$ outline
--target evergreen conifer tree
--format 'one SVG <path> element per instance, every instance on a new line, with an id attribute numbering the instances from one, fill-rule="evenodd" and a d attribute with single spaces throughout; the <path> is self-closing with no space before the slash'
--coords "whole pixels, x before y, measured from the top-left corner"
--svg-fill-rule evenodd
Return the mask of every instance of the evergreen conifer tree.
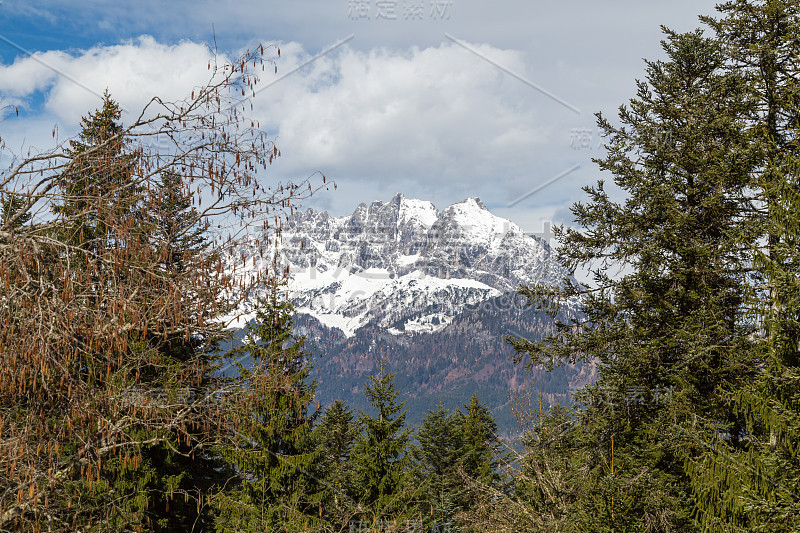
<path id="1" fill-rule="evenodd" d="M 371 383 L 365 386 L 365 394 L 375 412 L 375 417 L 359 410 L 359 422 L 361 433 L 356 441 L 351 457 L 355 471 L 356 487 L 360 501 L 365 509 L 360 519 L 371 527 L 379 526 L 384 521 L 403 522 L 416 514 L 413 506 L 415 491 L 409 482 L 410 458 L 409 451 L 411 428 L 404 428 L 407 412 L 403 409 L 404 403 L 397 403 L 398 392 L 394 385 L 394 374 L 385 374 L 385 361 L 381 358 L 378 362 L 378 375 L 369 377 Z"/>
<path id="2" fill-rule="evenodd" d="M 154 222 L 156 228 L 155 243 L 160 249 L 162 255 L 165 268 L 178 274 L 185 274 L 189 266 L 195 267 L 190 260 L 199 257 L 201 252 L 209 247 L 209 243 L 204 235 L 206 229 L 200 225 L 200 218 L 196 210 L 192 205 L 191 197 L 185 189 L 187 186 L 181 176 L 172 169 L 168 169 L 161 174 L 161 178 L 157 186 L 157 194 L 161 207 L 158 213 L 158 220 Z"/>
<path id="3" fill-rule="evenodd" d="M 575 504 L 582 496 L 588 470 L 587 451 L 581 441 L 579 425 L 574 410 L 557 405 L 546 408 L 540 405 L 522 439 L 524 450 L 513 479 L 513 496 L 527 512 L 539 521 L 538 526 L 547 525 L 541 529 L 556 531 L 569 531 L 575 523 Z M 520 522 L 525 520 L 524 513 L 517 513 L 522 514 Z"/>
<path id="4" fill-rule="evenodd" d="M 729 406 L 728 393 L 755 375 L 757 360 L 745 315 L 749 247 L 758 238 L 758 221 L 748 217 L 750 176 L 758 155 L 742 119 L 752 106 L 744 79 L 725 70 L 726 58 L 719 43 L 696 32 L 678 35 L 665 29 L 667 61 L 647 61 L 647 82 L 639 82 L 637 96 L 619 110 L 623 127 L 615 127 L 600 115 L 597 122 L 609 138 L 608 155 L 597 164 L 613 175 L 615 184 L 627 195 L 624 203 L 614 202 L 602 183 L 586 189 L 591 201 L 575 204 L 572 210 L 582 230 L 558 228 L 560 260 L 572 270 L 583 265 L 592 271 L 594 287 L 582 287 L 567 279 L 562 289 L 529 286 L 520 291 L 545 309 L 561 298 L 579 297 L 584 317 L 558 326 L 557 334 L 540 343 L 509 339 L 519 354 L 529 354 L 531 364 L 597 360 L 599 380 L 578 394 L 580 431 L 576 451 L 587 458 L 585 488 L 571 509 L 579 528 L 595 531 L 690 531 L 696 528 L 685 464 L 704 452 L 699 435 L 711 428 L 729 435 L 733 446 L 739 446 L 744 427 L 742 418 Z M 625 268 L 616 278 L 608 274 L 607 268 Z"/>
<path id="5" fill-rule="evenodd" d="M 747 425 L 741 446 L 733 447 L 727 435 L 712 432 L 705 435 L 706 453 L 691 463 L 689 471 L 696 497 L 699 516 L 704 532 L 779 532 L 800 530 L 800 364 L 800 243 L 800 179 L 800 160 L 792 167 L 784 166 L 786 182 L 782 189 L 782 202 L 771 207 L 772 218 L 769 223 L 778 239 L 770 249 L 771 256 L 764 252 L 757 253 L 756 263 L 765 274 L 772 288 L 769 299 L 758 302 L 768 354 L 758 377 L 751 383 L 746 383 L 731 396 L 732 406 L 744 415 Z"/>
<path id="6" fill-rule="evenodd" d="M 84 252 L 76 255 L 76 259 L 91 262 L 96 268 L 106 249 L 122 247 L 136 239 L 136 228 L 142 221 L 142 188 L 135 179 L 134 172 L 137 157 L 127 150 L 129 143 L 120 120 L 122 112 L 107 90 L 104 94 L 102 107 L 82 119 L 82 129 L 78 138 L 71 141 L 67 153 L 73 160 L 59 180 L 62 188 L 64 201 L 53 210 L 63 219 L 63 239 L 79 248 Z"/>
<path id="7" fill-rule="evenodd" d="M 746 80 L 755 105 L 742 116 L 760 153 L 753 172 L 753 217 L 761 220 L 763 238 L 753 245 L 755 252 L 753 283 L 749 304 L 757 313 L 754 320 L 760 328 L 754 335 L 762 352 L 758 378 L 752 383 L 745 383 L 731 394 L 732 407 L 745 417 L 747 426 L 741 443 L 736 443 L 724 432 L 709 431 L 703 436 L 707 454 L 688 465 L 704 531 L 786 531 L 799 529 L 800 460 L 797 445 L 800 414 L 797 381 L 800 370 L 799 334 L 800 304 L 798 286 L 798 193 L 800 186 L 798 128 L 800 121 L 800 84 L 796 75 L 800 69 L 800 3 L 796 0 L 733 0 L 717 5 L 720 17 L 700 17 L 714 30 L 728 57 L 727 69 Z"/>
<path id="8" fill-rule="evenodd" d="M 232 466 L 220 453 L 199 444 L 207 437 L 208 428 L 196 425 L 183 431 L 181 438 L 176 434 L 171 435 L 167 442 L 147 447 L 142 450 L 142 461 L 153 473 L 148 489 L 152 495 L 146 505 L 146 512 L 151 518 L 154 530 L 169 531 L 191 528 L 210 529 L 213 525 L 213 516 L 209 508 L 200 504 L 208 499 L 235 474 Z M 164 294 L 186 291 L 186 279 L 197 279 L 208 274 L 214 267 L 216 256 L 207 252 L 209 244 L 183 177 L 172 168 L 161 173 L 161 179 L 150 193 L 159 208 L 153 213 L 145 213 L 141 222 L 155 254 L 159 257 L 158 264 L 164 271 L 160 280 L 154 282 L 151 291 Z M 218 352 L 218 343 L 221 337 L 208 338 L 193 336 L 178 331 L 165 335 L 158 343 L 159 361 L 163 364 L 179 367 L 185 363 L 201 361 L 207 373 L 199 379 L 190 394 L 194 397 L 208 395 L 217 382 L 213 372 L 222 357 Z M 191 290 L 174 298 L 178 302 L 185 302 L 196 295 Z M 189 315 L 190 311 L 183 308 L 182 313 Z"/>
<path id="9" fill-rule="evenodd" d="M 313 448 L 312 427 L 315 415 L 310 409 L 316 384 L 309 380 L 310 364 L 303 337 L 297 338 L 293 331 L 293 304 L 280 292 L 285 283 L 276 281 L 271 284 L 253 322 L 248 326 L 244 345 L 232 354 L 242 358 L 234 361 L 239 376 L 230 378 L 232 391 L 231 400 L 251 406 L 242 412 L 239 430 L 233 437 L 236 448 L 221 450 L 223 457 L 234 465 L 239 474 L 240 484 L 218 496 L 217 531 L 305 531 L 320 525 L 318 491 L 312 476 L 315 452 Z"/>
<path id="10" fill-rule="evenodd" d="M 463 404 L 463 411 L 457 414 L 456 418 L 461 430 L 463 442 L 463 448 L 460 461 L 461 469 L 465 475 L 479 483 L 493 487 L 499 487 L 501 480 L 501 475 L 499 471 L 499 464 L 504 458 L 502 451 L 502 444 L 497 435 L 497 426 L 487 406 L 479 402 L 477 393 L 473 393 L 469 404 Z"/>
<path id="11" fill-rule="evenodd" d="M 17 215 L 22 209 L 26 203 L 25 199 L 20 196 L 10 196 L 0 201 L 0 223 L 4 226 L 8 224 L 14 228 L 19 227 L 27 223 L 31 220 L 33 215 L 29 212 L 25 212 L 18 216 Z"/>
<path id="12" fill-rule="evenodd" d="M 424 487 L 424 505 L 431 509 L 425 520 L 428 528 L 449 526 L 454 532 L 455 516 L 460 507 L 464 483 L 463 478 L 459 475 L 458 468 L 463 459 L 465 448 L 463 430 L 458 419 L 440 404 L 433 410 L 429 410 L 423 419 L 422 424 L 417 433 L 419 445 L 413 452 L 418 466 L 416 471 L 420 485 Z"/>
<path id="13" fill-rule="evenodd" d="M 70 254 L 76 265 L 82 266 L 87 276 L 98 280 L 93 291 L 85 296 L 86 311 L 105 315 L 102 280 L 119 280 L 136 274 L 130 271 L 138 265 L 130 263 L 123 268 L 109 265 L 122 265 L 132 249 L 141 249 L 140 260 L 147 261 L 159 255 L 166 238 L 175 235 L 169 243 L 170 254 L 193 266 L 193 272 L 184 272 L 177 262 L 163 264 L 169 275 L 151 279 L 140 291 L 154 299 L 185 290 L 189 285 L 177 276 L 200 277 L 210 270 L 213 258 L 202 252 L 202 232 L 180 176 L 170 169 L 157 190 L 147 190 L 139 180 L 136 156 L 128 151 L 129 142 L 121 122 L 119 106 L 106 91 L 101 108 L 83 118 L 83 128 L 77 140 L 71 142 L 72 163 L 59 180 L 65 190 L 63 203 L 53 209 L 62 221 L 59 237 L 72 246 Z M 85 509 L 107 508 L 105 519 L 110 528 L 145 527 L 153 531 L 167 531 L 208 526 L 208 514 L 200 512 L 201 503 L 214 486 L 223 483 L 228 472 L 219 458 L 211 455 L 198 444 L 208 436 L 198 424 L 188 423 L 172 430 L 154 430 L 143 424 L 130 430 L 131 436 L 152 443 L 136 446 L 134 461 L 117 455 L 101 463 L 97 480 L 91 490 L 83 479 L 75 479 L 68 484 Z M 106 380 L 131 380 L 132 399 L 157 409 L 160 403 L 180 402 L 202 395 L 213 386 L 210 363 L 215 347 L 215 339 L 190 335 L 180 330 L 157 335 L 139 324 L 126 330 L 121 356 L 140 361 L 136 376 L 117 376 L 109 371 Z M 192 392 L 173 386 L 188 372 L 197 372 L 199 363 L 208 373 L 196 379 Z M 105 364 L 109 354 L 89 353 L 76 367 Z M 169 233 L 152 220 L 164 220 L 165 215 L 171 221 Z M 172 298 L 177 303 L 186 302 L 194 295 L 186 293 Z M 185 309 L 174 309 L 175 314 L 189 314 Z M 113 276 L 106 271 L 115 268 Z"/>
<path id="14" fill-rule="evenodd" d="M 347 529 L 351 518 L 357 513 L 357 500 L 359 496 L 354 489 L 354 473 L 351 461 L 351 454 L 359 429 L 354 418 L 354 412 L 341 400 L 337 400 L 327 407 L 313 431 L 313 440 L 316 451 L 316 460 L 314 466 L 315 475 L 321 482 L 320 504 L 322 508 L 322 517 L 336 530 Z"/>
<path id="15" fill-rule="evenodd" d="M 0 235 L 2 314 L 0 333 L 3 363 L 0 367 L 0 486 L 0 526 L 3 530 L 172 531 L 208 530 L 210 510 L 207 487 L 228 486 L 225 465 L 209 453 L 214 444 L 222 457 L 231 450 L 238 427 L 252 428 L 252 386 L 239 387 L 237 395 L 225 396 L 227 384 L 213 373 L 214 344 L 223 326 L 215 319 L 252 293 L 261 276 L 241 280 L 221 265 L 223 234 L 226 252 L 242 242 L 218 223 L 209 250 L 192 240 L 174 243 L 171 255 L 156 225 L 168 205 L 157 185 L 186 194 L 171 207 L 175 218 L 185 215 L 176 234 L 205 237 L 195 230 L 211 229 L 209 218 L 236 214 L 239 224 L 266 226 L 263 218 L 290 208 L 307 187 L 289 183 L 267 188 L 254 174 L 279 155 L 264 131 L 245 125 L 244 109 L 239 109 L 241 87 L 259 83 L 252 71 L 265 54 L 262 46 L 236 61 L 209 64 L 209 82 L 178 103 L 154 98 L 132 124 L 122 127 L 120 108 L 106 93 L 100 109 L 84 118 L 80 135 L 58 149 L 14 159 L 14 165 L 2 171 L 0 199 L 24 199 L 6 207 Z M 146 140 L 168 136 L 176 148 L 169 153 L 148 150 Z M 166 170 L 180 174 L 182 188 L 152 181 Z M 187 208 L 187 197 L 199 204 L 211 194 L 215 198 L 199 215 Z M 20 225 L 30 213 L 55 213 Z"/>
<path id="16" fill-rule="evenodd" d="M 784 198 L 783 185 L 785 181 L 786 167 L 800 152 L 797 140 L 797 129 L 800 122 L 800 92 L 796 73 L 800 70 L 800 3 L 796 0 L 729 0 L 716 7 L 723 16 L 718 19 L 708 16 L 700 18 L 714 30 L 727 55 L 729 70 L 747 80 L 754 103 L 743 115 L 756 143 L 761 149 L 761 156 L 754 170 L 754 188 L 758 193 L 758 209 L 764 219 L 775 220 L 779 214 L 773 208 L 779 210 Z M 768 222 L 765 226 L 766 233 L 766 254 L 771 257 L 779 253 L 781 230 Z"/>

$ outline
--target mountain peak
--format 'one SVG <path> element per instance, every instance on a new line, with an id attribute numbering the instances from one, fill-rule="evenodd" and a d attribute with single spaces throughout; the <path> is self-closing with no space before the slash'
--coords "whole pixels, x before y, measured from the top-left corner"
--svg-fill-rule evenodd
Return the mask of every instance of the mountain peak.
<path id="1" fill-rule="evenodd" d="M 291 276 L 290 288 L 299 313 L 311 315 L 327 326 L 341 330 L 348 337 L 368 324 L 382 328 L 392 335 L 434 327 L 444 327 L 468 306 L 475 305 L 504 293 L 513 292 L 521 284 L 559 284 L 565 274 L 548 246 L 524 233 L 516 224 L 492 214 L 478 198 L 467 198 L 439 212 L 431 202 L 407 198 L 398 192 L 387 204 L 381 201 L 359 205 L 350 216 L 334 217 L 323 211 L 296 215 L 284 231 L 279 253 Z"/>
<path id="2" fill-rule="evenodd" d="M 458 202 L 452 205 L 463 204 L 470 206 L 474 206 L 482 210 L 489 211 L 483 202 L 477 197 L 470 197 Z"/>
<path id="3" fill-rule="evenodd" d="M 405 198 L 402 194 L 397 194 L 392 202 L 398 199 L 399 212 L 398 213 L 398 223 L 405 224 L 412 222 L 416 222 L 426 227 L 431 227 L 436 221 L 439 216 L 439 212 L 431 202 L 422 200 Z"/>

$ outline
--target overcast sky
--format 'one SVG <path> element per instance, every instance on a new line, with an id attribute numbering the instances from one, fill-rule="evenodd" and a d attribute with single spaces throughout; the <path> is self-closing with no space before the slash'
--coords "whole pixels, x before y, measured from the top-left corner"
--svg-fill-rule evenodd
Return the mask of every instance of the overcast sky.
<path id="1" fill-rule="evenodd" d="M 279 45 L 278 74 L 263 76 L 263 84 L 279 80 L 255 97 L 255 112 L 283 154 L 262 179 L 302 179 L 319 170 L 338 184 L 338 190 L 320 194 L 307 204 L 340 215 L 352 212 L 358 203 L 390 199 L 396 192 L 433 202 L 440 209 L 469 196 L 479 196 L 491 210 L 520 224 L 527 231 L 540 231 L 543 221 L 569 222 L 568 205 L 584 197 L 580 188 L 601 176 L 591 159 L 602 155 L 594 112 L 614 118 L 618 107 L 634 95 L 636 78 L 644 78 L 644 59 L 662 58 L 660 24 L 682 32 L 699 27 L 698 14 L 715 14 L 711 0 L 636 1 L 488 2 L 472 0 L 300 0 L 282 3 L 258 1 L 126 2 L 1 0 L 0 5 L 0 95 L 3 104 L 20 105 L 20 117 L 8 116 L 0 124 L 0 135 L 14 151 L 49 147 L 55 125 L 62 138 L 76 134 L 80 117 L 98 106 L 105 87 L 126 110 L 136 111 L 155 94 L 169 100 L 184 96 L 204 81 L 215 36 L 218 54 L 231 58 L 258 43 Z"/>

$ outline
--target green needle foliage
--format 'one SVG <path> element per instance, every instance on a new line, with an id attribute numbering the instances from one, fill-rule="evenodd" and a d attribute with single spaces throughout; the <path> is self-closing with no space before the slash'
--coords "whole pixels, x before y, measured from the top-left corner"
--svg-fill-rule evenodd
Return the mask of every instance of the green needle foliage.
<path id="1" fill-rule="evenodd" d="M 464 486 L 464 479 L 459 475 L 458 466 L 463 456 L 464 446 L 464 436 L 458 419 L 439 403 L 436 410 L 429 410 L 416 434 L 420 445 L 414 451 L 414 456 L 417 463 L 417 475 L 420 483 L 424 487 L 424 506 L 430 509 L 425 521 L 428 526 L 447 524 L 454 524 L 456 512 L 460 509 L 460 499 Z"/>
<path id="2" fill-rule="evenodd" d="M 487 406 L 479 402 L 477 393 L 473 393 L 469 403 L 463 405 L 463 410 L 455 415 L 463 440 L 463 447 L 460 453 L 459 463 L 461 472 L 469 479 L 490 488 L 499 488 L 503 479 L 498 466 L 507 459 L 502 444 L 497 436 L 497 426 Z M 473 499 L 468 493 L 462 503 L 463 508 L 469 508 L 473 503 Z"/>
<path id="3" fill-rule="evenodd" d="M 250 284 L 227 273 L 220 258 L 241 243 L 213 233 L 212 217 L 259 224 L 302 195 L 293 183 L 270 189 L 256 183 L 254 169 L 268 165 L 279 153 L 260 131 L 240 127 L 239 91 L 258 81 L 246 71 L 262 59 L 263 47 L 230 64 L 209 66 L 213 79 L 180 105 L 161 103 L 158 131 L 145 118 L 124 128 L 119 105 L 106 92 L 100 108 L 82 119 L 80 134 L 59 150 L 22 159 L 2 175 L 0 195 L 0 526 L 3 531 L 217 531 L 222 532 L 463 531 L 783 533 L 800 528 L 800 0 L 727 0 L 718 6 L 719 18 L 700 17 L 711 31 L 679 34 L 664 28 L 664 60 L 646 62 L 646 76 L 614 122 L 596 115 L 607 140 L 605 157 L 595 162 L 614 182 L 584 187 L 589 199 L 571 207 L 577 227 L 556 229 L 559 260 L 572 272 L 588 272 L 591 281 L 583 285 L 570 275 L 560 287 L 528 286 L 519 289 L 533 305 L 564 321 L 559 304 L 576 301 L 581 310 L 540 343 L 509 336 L 517 362 L 550 367 L 579 361 L 597 364 L 597 380 L 574 394 L 574 405 L 539 408 L 523 436 L 510 481 L 500 466 L 509 462 L 490 411 L 475 395 L 460 410 L 430 409 L 418 429 L 406 427 L 406 410 L 383 359 L 363 391 L 373 409 L 356 413 L 339 400 L 320 414 L 311 407 L 316 387 L 304 338 L 293 333 L 293 309 L 275 263 Z M 241 347 L 217 354 L 222 327 L 216 319 L 249 294 L 255 283 L 267 288 Z M 174 143 L 174 153 L 152 153 L 140 139 L 160 135 Z M 220 372 L 223 362 L 234 365 L 235 374 Z"/>
<path id="4" fill-rule="evenodd" d="M 155 242 L 161 252 L 164 268 L 182 275 L 189 275 L 192 268 L 198 267 L 190 259 L 199 257 L 200 253 L 208 249 L 210 244 L 205 234 L 207 229 L 200 225 L 197 210 L 193 207 L 188 188 L 181 176 L 171 168 L 162 173 L 160 181 L 157 185 L 159 200 L 162 208 L 158 214 L 158 220 L 152 221 L 155 228 Z"/>
<path id="5" fill-rule="evenodd" d="M 677 34 L 665 29 L 666 61 L 647 61 L 647 81 L 638 83 L 637 96 L 620 109 L 618 128 L 598 114 L 598 123 L 609 139 L 607 157 L 597 161 L 625 194 L 624 204 L 614 201 L 601 180 L 596 187 L 586 187 L 590 202 L 575 204 L 572 210 L 580 229 L 559 228 L 559 258 L 570 268 L 587 267 L 593 275 L 594 287 L 578 286 L 566 279 L 564 288 L 526 287 L 521 291 L 539 306 L 550 309 L 557 300 L 578 297 L 585 318 L 558 325 L 557 333 L 540 344 L 509 338 L 519 355 L 528 355 L 530 364 L 597 360 L 598 381 L 580 392 L 576 399 L 586 407 L 578 412 L 579 439 L 575 443 L 579 455 L 587 457 L 585 489 L 573 505 L 579 531 L 693 531 L 691 488 L 683 465 L 703 451 L 696 435 L 708 428 L 730 435 L 731 444 L 738 447 L 745 422 L 727 403 L 730 392 L 755 375 L 757 360 L 748 336 L 752 329 L 744 318 L 749 251 L 758 234 L 757 219 L 748 216 L 750 175 L 758 154 L 742 120 L 752 105 L 744 79 L 724 70 L 726 59 L 720 44 L 699 32 Z M 623 268 L 616 278 L 607 273 L 610 268 Z"/>
<path id="6" fill-rule="evenodd" d="M 792 167 L 785 167 L 787 181 L 778 200 L 769 209 L 775 217 L 767 222 L 777 239 L 768 252 L 756 252 L 756 263 L 764 274 L 769 286 L 768 296 L 754 303 L 760 312 L 764 345 L 768 353 L 758 377 L 751 383 L 747 383 L 730 398 L 734 408 L 744 416 L 747 424 L 745 436 L 740 446 L 734 448 L 725 436 L 713 433 L 704 436 L 707 453 L 691 465 L 690 472 L 698 503 L 698 512 L 704 531 L 744 532 L 748 531 L 771 532 L 800 530 L 800 325 L 800 228 L 798 214 L 800 210 L 800 159 Z"/>
<path id="7" fill-rule="evenodd" d="M 468 513 L 478 506 L 486 494 L 494 495 L 503 489 L 499 465 L 506 458 L 502 451 L 502 445 L 496 435 L 497 426 L 487 407 L 480 403 L 475 392 L 462 410 L 452 413 L 440 404 L 436 410 L 429 410 L 416 434 L 420 445 L 415 449 L 416 471 L 420 486 L 424 487 L 423 511 L 430 510 L 424 522 L 428 528 L 447 527 L 451 531 L 472 531 Z"/>
<path id="8" fill-rule="evenodd" d="M 375 412 L 375 417 L 359 410 L 359 422 L 361 433 L 356 441 L 351 457 L 354 469 L 359 499 L 365 510 L 360 519 L 368 524 L 380 524 L 382 520 L 405 521 L 415 516 L 414 499 L 417 494 L 409 473 L 411 457 L 409 453 L 411 429 L 405 427 L 406 412 L 403 403 L 397 403 L 398 392 L 394 384 L 394 374 L 385 374 L 385 361 L 381 358 L 378 362 L 378 375 L 369 377 L 370 382 L 365 388 L 365 394 Z"/>
<path id="9" fill-rule="evenodd" d="M 351 455 L 359 430 L 352 411 L 342 400 L 337 400 L 326 408 L 318 423 L 314 428 L 313 435 L 317 456 L 314 468 L 315 475 L 321 482 L 320 504 L 322 508 L 322 516 L 335 531 L 348 530 L 350 521 L 358 512 L 357 500 L 360 496 L 355 489 L 354 471 L 351 459 Z"/>
<path id="10" fill-rule="evenodd" d="M 29 222 L 32 218 L 32 213 L 23 211 L 23 207 L 27 204 L 26 200 L 22 197 L 14 195 L 8 197 L 0 200 L 0 224 L 14 228 L 20 227 Z M 18 212 L 21 216 L 16 216 Z"/>
<path id="11" fill-rule="evenodd" d="M 798 224 L 800 209 L 800 147 L 797 142 L 800 122 L 800 85 L 796 74 L 800 71 L 800 1 L 766 0 L 745 2 L 738 0 L 726 2 L 718 6 L 721 18 L 703 17 L 704 21 L 715 30 L 728 56 L 728 70 L 746 79 L 755 105 L 743 118 L 761 152 L 753 173 L 754 208 L 763 222 L 762 239 L 754 245 L 754 287 L 750 294 L 750 304 L 757 317 L 759 348 L 767 353 L 754 383 L 746 383 L 731 396 L 731 405 L 746 419 L 746 430 L 740 446 L 733 446 L 725 434 L 710 432 L 702 436 L 707 453 L 689 467 L 697 500 L 698 516 L 705 531 L 794 531 L 800 529 L 800 457 L 797 444 L 800 440 L 800 327 L 800 290 L 798 286 Z"/>
<path id="12" fill-rule="evenodd" d="M 156 247 L 145 197 L 146 191 L 134 172 L 136 159 L 128 150 L 118 104 L 106 92 L 102 108 L 84 117 L 82 134 L 71 145 L 72 163 L 60 178 L 65 191 L 64 202 L 52 210 L 61 217 L 58 236 L 72 247 L 67 253 L 77 265 L 91 272 L 98 290 L 86 296 L 84 310 L 105 315 L 107 305 L 103 300 L 103 277 L 100 272 L 109 270 L 106 258 L 123 256 L 137 241 Z M 72 479 L 67 483 L 79 505 L 91 516 L 95 509 L 105 509 L 104 523 L 111 528 L 142 527 L 155 531 L 169 531 L 203 524 L 198 511 L 201 498 L 218 481 L 218 462 L 195 449 L 203 435 L 196 425 L 187 424 L 168 430 L 154 429 L 143 423 L 128 428 L 130 438 L 145 443 L 131 449 L 131 456 L 117 456 L 98 461 L 97 480 Z M 119 355 L 141 361 L 136 373 L 138 379 L 132 396 L 141 395 L 136 400 L 154 405 L 184 399 L 187 394 L 176 389 L 178 376 L 190 365 L 207 358 L 214 341 L 208 338 L 187 336 L 182 332 L 168 334 L 164 338 L 140 326 L 127 328 Z M 75 372 L 105 364 L 107 354 L 91 351 L 75 362 Z M 110 383 L 131 380 L 133 376 L 110 371 L 94 383 L 100 390 Z M 169 284 L 160 279 L 151 281 L 149 289 L 164 294 L 170 291 Z M 190 199 L 182 196 L 182 204 L 173 210 L 172 216 L 181 219 Z M 114 274 L 117 284 L 130 273 L 119 267 Z M 195 258 L 200 250 L 179 248 L 182 255 Z M 195 393 L 210 384 L 206 378 L 194 383 Z"/>
<path id="13" fill-rule="evenodd" d="M 73 162 L 60 177 L 64 198 L 63 203 L 52 210 L 62 217 L 63 240 L 80 248 L 85 252 L 76 254 L 76 259 L 89 261 L 97 264 L 109 247 L 120 247 L 129 245 L 139 232 L 133 230 L 143 221 L 143 187 L 136 180 L 135 170 L 136 156 L 128 151 L 129 140 L 123 133 L 124 129 L 120 121 L 121 113 L 119 106 L 106 90 L 101 108 L 82 119 L 82 129 L 78 138 L 70 142 L 70 148 L 66 150 Z"/>
<path id="14" fill-rule="evenodd" d="M 556 405 L 546 409 L 541 406 L 534 412 L 535 419 L 521 441 L 524 447 L 519 466 L 513 477 L 514 495 L 531 516 L 536 517 L 539 528 L 545 531 L 572 531 L 578 515 L 576 502 L 583 498 L 584 485 L 589 469 L 587 458 L 588 452 L 582 444 L 580 426 L 576 424 L 575 413 L 565 407 Z"/>
<path id="15" fill-rule="evenodd" d="M 281 292 L 286 281 L 271 283 L 253 322 L 247 326 L 245 345 L 231 355 L 239 357 L 233 361 L 239 376 L 231 378 L 231 399 L 248 406 L 242 413 L 239 430 L 234 437 L 235 449 L 222 449 L 222 454 L 239 471 L 239 486 L 219 496 L 216 529 L 220 531 L 304 531 L 320 525 L 315 482 L 311 474 L 315 455 L 312 437 L 312 426 L 315 415 L 309 407 L 314 395 L 315 383 L 310 381 L 310 353 L 305 350 L 303 338 L 296 337 L 293 332 L 293 306 Z"/>

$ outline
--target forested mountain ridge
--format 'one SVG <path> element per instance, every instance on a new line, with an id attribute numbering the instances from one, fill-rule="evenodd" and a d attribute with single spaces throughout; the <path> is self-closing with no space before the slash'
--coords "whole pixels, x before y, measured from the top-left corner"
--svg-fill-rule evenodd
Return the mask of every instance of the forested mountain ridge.
<path id="1" fill-rule="evenodd" d="M 339 331 L 326 327 L 307 314 L 296 317 L 297 331 L 307 335 L 309 348 L 314 352 L 315 369 L 311 374 L 318 380 L 317 399 L 325 405 L 338 398 L 360 407 L 364 404 L 363 387 L 366 376 L 375 372 L 378 357 L 382 354 L 386 361 L 387 371 L 397 374 L 395 379 L 410 412 L 409 422 L 417 424 L 428 409 L 434 408 L 439 401 L 449 408 L 458 406 L 475 391 L 490 409 L 502 434 L 509 438 L 518 434 L 520 429 L 514 416 L 515 394 L 541 396 L 544 405 L 569 403 L 570 392 L 592 381 L 596 372 L 592 363 L 571 364 L 548 373 L 543 366 L 527 371 L 512 361 L 513 351 L 503 339 L 506 334 L 525 335 L 530 338 L 539 338 L 552 328 L 552 319 L 522 307 L 518 297 L 515 306 L 508 308 L 509 295 L 489 299 L 478 307 L 465 310 L 440 331 L 400 335 L 393 335 L 378 326 L 369 325 L 359 329 L 353 337 L 345 338 Z"/>

